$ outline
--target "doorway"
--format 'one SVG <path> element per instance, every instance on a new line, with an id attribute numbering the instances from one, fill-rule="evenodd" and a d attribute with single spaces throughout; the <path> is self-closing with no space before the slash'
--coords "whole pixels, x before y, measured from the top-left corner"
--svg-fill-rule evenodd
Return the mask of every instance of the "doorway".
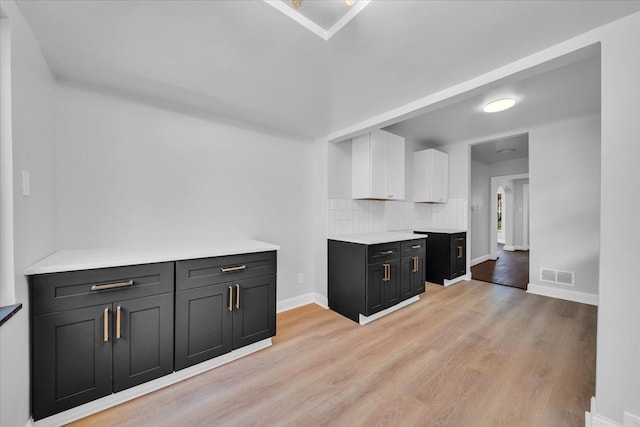
<path id="1" fill-rule="evenodd" d="M 471 219 L 470 223 L 471 245 L 471 271 L 473 279 L 493 283 L 526 289 L 529 282 L 529 214 L 528 135 L 527 133 L 485 142 L 471 146 Z"/>

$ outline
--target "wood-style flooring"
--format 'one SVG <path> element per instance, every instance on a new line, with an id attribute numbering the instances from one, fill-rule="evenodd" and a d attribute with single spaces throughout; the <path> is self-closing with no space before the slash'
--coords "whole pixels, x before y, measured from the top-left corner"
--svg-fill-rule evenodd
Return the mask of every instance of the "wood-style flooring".
<path id="1" fill-rule="evenodd" d="M 278 315 L 277 334 L 270 348 L 76 422 L 76 426 L 441 426 L 584 426 L 584 413 L 595 390 L 596 307 L 529 294 L 518 289 L 469 280 L 446 288 L 429 283 L 420 301 L 365 326 L 360 326 L 336 313 L 311 304 Z"/>
<path id="2" fill-rule="evenodd" d="M 497 244 L 497 260 L 489 260 L 471 267 L 472 278 L 476 280 L 504 285 L 511 286 L 526 290 L 529 282 L 529 251 L 503 251 L 504 244 Z"/>

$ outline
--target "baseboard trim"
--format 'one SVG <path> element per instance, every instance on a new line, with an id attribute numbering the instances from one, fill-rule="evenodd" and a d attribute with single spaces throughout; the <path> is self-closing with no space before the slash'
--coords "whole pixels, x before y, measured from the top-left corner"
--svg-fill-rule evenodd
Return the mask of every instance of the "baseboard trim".
<path id="1" fill-rule="evenodd" d="M 294 309 L 305 305 L 312 304 L 312 303 L 320 306 L 328 310 L 328 302 L 327 298 L 315 292 L 311 292 L 302 295 L 290 298 L 277 302 L 277 313 L 279 313 Z"/>
<path id="2" fill-rule="evenodd" d="M 514 251 L 516 250 L 514 246 L 512 245 L 504 245 L 503 248 L 504 251 Z"/>
<path id="3" fill-rule="evenodd" d="M 586 293 L 577 291 L 562 289 L 554 287 L 530 283 L 527 285 L 527 293 L 550 297 L 582 303 L 597 306 L 599 302 L 599 298 L 597 294 Z"/>
<path id="4" fill-rule="evenodd" d="M 632 414 L 626 411 L 624 413 L 624 427 L 636 427 L 640 426 L 640 416 Z"/>
<path id="5" fill-rule="evenodd" d="M 468 272 L 464 275 L 451 280 L 445 279 L 443 284 L 445 287 L 453 285 L 462 281 L 467 281 L 472 279 L 471 274 L 472 273 Z"/>
<path id="6" fill-rule="evenodd" d="M 596 405 L 596 401 L 595 397 L 592 397 L 590 403 L 590 411 L 585 411 L 585 427 L 624 427 L 611 419 L 597 414 Z"/>
<path id="7" fill-rule="evenodd" d="M 472 267 L 481 263 L 487 261 L 491 259 L 491 255 L 489 254 L 488 254 L 472 259 L 471 262 L 471 267 Z"/>
<path id="8" fill-rule="evenodd" d="M 33 426 L 37 427 L 60 426 L 77 420 L 136 398 L 187 379 L 271 346 L 272 342 L 271 337 L 267 339 L 251 344 L 218 357 L 167 375 L 162 377 L 117 393 L 112 394 L 40 420 L 28 423 L 27 427 Z"/>
<path id="9" fill-rule="evenodd" d="M 419 294 L 409 299 L 403 301 L 393 306 L 374 314 L 370 316 L 364 316 L 361 314 L 359 314 L 359 325 L 365 325 L 398 310 L 407 306 L 420 300 Z"/>

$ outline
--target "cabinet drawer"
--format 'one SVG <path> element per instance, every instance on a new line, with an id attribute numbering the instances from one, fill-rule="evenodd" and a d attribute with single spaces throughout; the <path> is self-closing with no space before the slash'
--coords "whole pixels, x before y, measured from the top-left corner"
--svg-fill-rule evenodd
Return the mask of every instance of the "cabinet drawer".
<path id="1" fill-rule="evenodd" d="M 426 247 L 426 239 L 418 239 L 416 240 L 406 241 L 402 242 L 401 249 L 401 255 L 402 257 L 414 255 L 420 255 L 425 253 Z"/>
<path id="2" fill-rule="evenodd" d="M 399 242 L 394 242 L 390 243 L 378 244 L 369 246 L 368 251 L 368 264 L 373 264 L 386 261 L 386 260 L 397 259 L 400 257 L 400 246 Z"/>
<path id="3" fill-rule="evenodd" d="M 183 290 L 220 283 L 235 281 L 247 278 L 273 274 L 276 272 L 276 252 L 273 251 L 255 253 L 180 261 L 176 262 L 176 290 Z"/>
<path id="4" fill-rule="evenodd" d="M 114 302 L 120 300 L 136 298 L 165 293 L 174 292 L 174 263 L 170 262 L 139 265 L 36 275 L 32 277 L 33 295 L 33 314 L 36 315 L 89 306 Z"/>

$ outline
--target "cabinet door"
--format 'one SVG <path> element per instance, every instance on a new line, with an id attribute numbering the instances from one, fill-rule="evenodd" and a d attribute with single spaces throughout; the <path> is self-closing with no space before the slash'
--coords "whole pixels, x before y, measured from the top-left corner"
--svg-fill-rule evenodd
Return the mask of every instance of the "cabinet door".
<path id="1" fill-rule="evenodd" d="M 120 391 L 173 372 L 173 353 L 174 349 L 173 336 L 174 315 L 173 308 L 174 294 L 171 293 L 113 303 L 114 314 L 113 365 L 113 379 L 114 391 Z"/>
<path id="2" fill-rule="evenodd" d="M 452 272 L 455 277 L 458 277 L 466 274 L 466 238 L 462 236 L 460 237 L 452 238 L 452 245 L 455 252 L 454 265 L 454 269 Z"/>
<path id="3" fill-rule="evenodd" d="M 385 136 L 386 150 L 385 158 L 386 162 L 385 167 L 386 193 L 385 199 L 403 200 L 405 192 L 405 143 L 404 138 L 387 132 Z"/>
<path id="4" fill-rule="evenodd" d="M 404 300 L 424 292 L 425 290 L 425 273 L 424 264 L 425 260 L 424 255 L 414 255 L 416 256 L 403 257 L 401 264 L 401 299 Z"/>
<path id="5" fill-rule="evenodd" d="M 388 279 L 384 285 L 384 308 L 387 308 L 396 304 L 402 300 L 401 293 L 400 266 L 399 260 L 395 260 L 387 262 L 388 266 Z"/>
<path id="6" fill-rule="evenodd" d="M 112 351 L 111 304 L 69 310 L 51 314 L 34 316 L 33 343 L 32 404 L 33 418 L 37 420 L 107 395 L 112 392 Z"/>
<path id="7" fill-rule="evenodd" d="M 368 265 L 368 271 L 366 289 L 366 302 L 365 306 L 366 310 L 365 315 L 368 316 L 382 310 L 384 307 L 385 302 L 386 270 L 386 263 L 379 264 Z"/>
<path id="8" fill-rule="evenodd" d="M 260 277 L 233 282 L 234 293 L 233 298 L 233 349 L 237 348 L 274 336 L 276 332 L 275 328 L 276 320 L 276 279 L 274 275 Z"/>
<path id="9" fill-rule="evenodd" d="M 435 202 L 447 202 L 448 198 L 448 155 L 437 150 L 433 150 L 433 154 L 431 166 L 431 170 L 432 200 Z"/>
<path id="10" fill-rule="evenodd" d="M 232 351 L 232 314 L 233 304 L 230 300 L 233 296 L 234 291 L 230 282 L 176 292 L 175 313 L 175 369 L 179 370 L 223 354 Z"/>

